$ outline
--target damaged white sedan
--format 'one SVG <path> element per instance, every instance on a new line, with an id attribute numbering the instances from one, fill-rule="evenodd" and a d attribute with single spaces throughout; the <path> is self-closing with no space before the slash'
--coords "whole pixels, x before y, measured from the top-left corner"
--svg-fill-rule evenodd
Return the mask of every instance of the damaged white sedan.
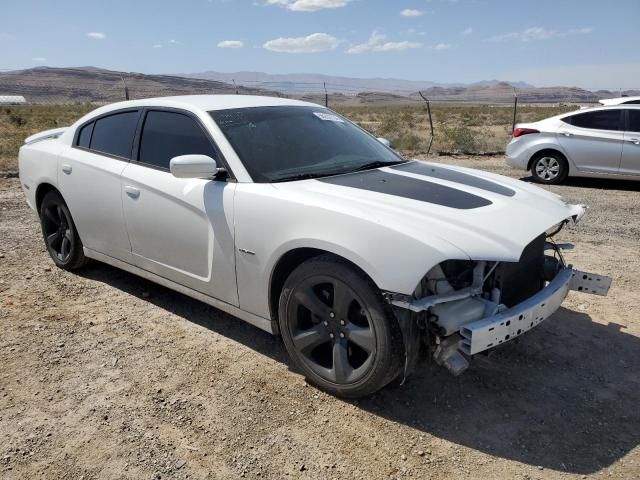
<path id="1" fill-rule="evenodd" d="M 353 398 L 370 394 L 412 369 L 422 347 L 455 374 L 463 372 L 472 356 L 515 338 L 551 316 L 571 289 L 605 295 L 611 279 L 578 271 L 563 262 L 562 246 L 550 239 L 568 222 L 578 222 L 586 209 L 565 203 L 560 197 L 520 181 L 468 169 L 405 160 L 385 144 L 336 113 L 317 105 L 286 99 L 244 96 L 186 96 L 130 101 L 99 108 L 71 126 L 28 137 L 20 152 L 20 179 L 29 204 L 39 215 L 46 247 L 57 266 L 67 269 L 79 268 L 90 258 L 116 266 L 224 310 L 265 330 L 281 336 L 295 366 L 314 384 L 337 395 Z"/>

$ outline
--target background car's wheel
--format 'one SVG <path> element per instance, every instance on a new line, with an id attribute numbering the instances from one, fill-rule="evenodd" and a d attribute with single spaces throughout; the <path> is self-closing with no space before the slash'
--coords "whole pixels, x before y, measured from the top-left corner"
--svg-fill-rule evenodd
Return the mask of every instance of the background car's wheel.
<path id="1" fill-rule="evenodd" d="M 395 318 L 377 288 L 367 276 L 346 262 L 330 255 L 324 255 L 307 260 L 294 270 L 285 282 L 279 301 L 279 323 L 285 346 L 295 364 L 310 382 L 327 391 L 338 396 L 353 398 L 369 395 L 391 382 L 400 372 L 404 352 L 399 327 Z"/>
<path id="2" fill-rule="evenodd" d="M 83 247 L 72 219 L 69 209 L 60 194 L 53 190 L 47 193 L 43 199 L 40 208 L 40 217 L 42 232 L 47 249 L 52 259 L 58 267 L 68 270 L 80 268 L 87 262 L 83 252 Z"/>
<path id="3" fill-rule="evenodd" d="M 531 170 L 533 178 L 536 182 L 544 184 L 558 184 L 564 181 L 569 173 L 568 164 L 565 158 L 558 153 L 552 152 L 545 152 L 536 156 L 532 162 L 531 166 Z"/>

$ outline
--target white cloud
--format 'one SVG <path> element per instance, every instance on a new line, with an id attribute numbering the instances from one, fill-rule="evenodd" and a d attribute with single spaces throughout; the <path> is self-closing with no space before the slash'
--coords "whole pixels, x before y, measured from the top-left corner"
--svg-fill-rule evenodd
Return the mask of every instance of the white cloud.
<path id="1" fill-rule="evenodd" d="M 451 45 L 446 43 L 439 43 L 432 47 L 434 50 L 438 51 L 442 51 L 447 50 L 451 48 Z"/>
<path id="2" fill-rule="evenodd" d="M 311 12 L 323 9 L 333 9 L 347 6 L 352 0 L 266 0 L 266 5 L 277 5 L 288 9 L 292 11 L 307 12 Z"/>
<path id="3" fill-rule="evenodd" d="M 351 46 L 346 52 L 349 54 L 358 54 L 370 51 L 375 52 L 399 51 L 418 48 L 422 46 L 422 44 L 417 42 L 401 41 L 403 42 L 386 42 L 386 36 L 378 33 L 374 31 L 369 38 L 368 42 Z"/>
<path id="4" fill-rule="evenodd" d="M 496 42 L 512 40 L 524 42 L 545 40 L 583 34 L 588 34 L 593 32 L 592 28 L 587 27 L 562 31 L 552 30 L 541 27 L 532 27 L 518 32 L 512 32 L 498 35 L 488 38 L 487 40 Z"/>
<path id="5" fill-rule="evenodd" d="M 174 44 L 178 45 L 182 43 L 180 42 L 179 41 L 174 39 L 171 39 L 167 42 L 170 44 Z"/>
<path id="6" fill-rule="evenodd" d="M 151 48 L 155 48 L 158 49 L 163 47 L 162 44 L 155 44 L 151 46 L 153 47 Z"/>
<path id="7" fill-rule="evenodd" d="M 286 38 L 282 37 L 267 41 L 263 46 L 267 50 L 284 53 L 316 53 L 335 49 L 340 42 L 338 39 L 325 33 L 314 33 L 305 37 L 298 37 Z"/>
<path id="8" fill-rule="evenodd" d="M 416 17 L 424 15 L 425 12 L 415 9 L 405 9 L 400 12 L 400 16 L 401 15 L 405 17 Z"/>
<path id="9" fill-rule="evenodd" d="M 460 33 L 464 36 L 466 36 L 471 35 L 473 32 L 474 31 L 473 28 L 467 28 Z"/>
<path id="10" fill-rule="evenodd" d="M 46 62 L 47 59 L 43 57 L 33 57 L 31 60 L 38 63 Z"/>
<path id="11" fill-rule="evenodd" d="M 101 32 L 89 32 L 88 34 L 87 32 L 87 37 L 94 39 L 101 40 L 107 39 L 106 38 L 106 34 L 105 34 Z"/>
<path id="12" fill-rule="evenodd" d="M 234 40 L 225 40 L 220 42 L 216 45 L 220 48 L 230 48 L 234 49 L 241 48 L 245 45 L 242 41 Z"/>

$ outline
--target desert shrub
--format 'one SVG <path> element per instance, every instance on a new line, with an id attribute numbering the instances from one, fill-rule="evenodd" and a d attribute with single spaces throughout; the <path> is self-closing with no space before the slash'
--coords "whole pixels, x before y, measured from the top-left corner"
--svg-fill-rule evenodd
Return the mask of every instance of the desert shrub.
<path id="1" fill-rule="evenodd" d="M 463 153 L 478 153 L 483 151 L 484 147 L 484 143 L 479 134 L 470 128 L 465 126 L 445 126 L 441 129 L 443 142 L 439 142 L 441 149 L 448 149 L 449 151 Z"/>
<path id="2" fill-rule="evenodd" d="M 415 134 L 411 132 L 406 132 L 396 137 L 391 140 L 393 145 L 395 149 L 402 151 L 414 151 L 422 149 L 424 146 L 423 141 L 420 137 Z"/>
<path id="3" fill-rule="evenodd" d="M 10 113 L 8 117 L 10 123 L 17 127 L 23 127 L 27 123 L 26 119 L 21 116 L 21 115 L 13 113 Z"/>
<path id="4" fill-rule="evenodd" d="M 392 113 L 384 115 L 380 123 L 380 126 L 378 130 L 382 135 L 386 135 L 397 134 L 401 131 L 400 124 L 397 116 Z"/>

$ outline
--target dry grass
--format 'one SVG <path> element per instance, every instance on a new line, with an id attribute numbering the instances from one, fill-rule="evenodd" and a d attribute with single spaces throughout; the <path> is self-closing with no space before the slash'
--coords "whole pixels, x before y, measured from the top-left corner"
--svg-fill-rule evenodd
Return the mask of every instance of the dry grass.
<path id="1" fill-rule="evenodd" d="M 475 105 L 452 104 L 436 104 L 431 107 L 435 134 L 432 150 L 436 152 L 478 153 L 495 152 L 502 152 L 510 139 L 513 116 L 512 106 Z M 413 106 L 391 107 L 337 107 L 338 111 L 377 136 L 383 136 L 391 140 L 396 148 L 403 151 L 419 151 L 426 150 L 430 136 L 427 113 L 423 106 Z M 517 122 L 531 122 L 572 110 L 577 107 L 571 106 L 558 107 L 554 106 L 522 106 L 518 108 Z"/>
<path id="2" fill-rule="evenodd" d="M 17 158 L 18 150 L 28 136 L 44 130 L 70 125 L 83 115 L 96 107 L 90 104 L 80 104 L 76 105 L 41 105 L 19 106 L 8 106 L 0 107 L 0 171 L 17 171 Z"/>

